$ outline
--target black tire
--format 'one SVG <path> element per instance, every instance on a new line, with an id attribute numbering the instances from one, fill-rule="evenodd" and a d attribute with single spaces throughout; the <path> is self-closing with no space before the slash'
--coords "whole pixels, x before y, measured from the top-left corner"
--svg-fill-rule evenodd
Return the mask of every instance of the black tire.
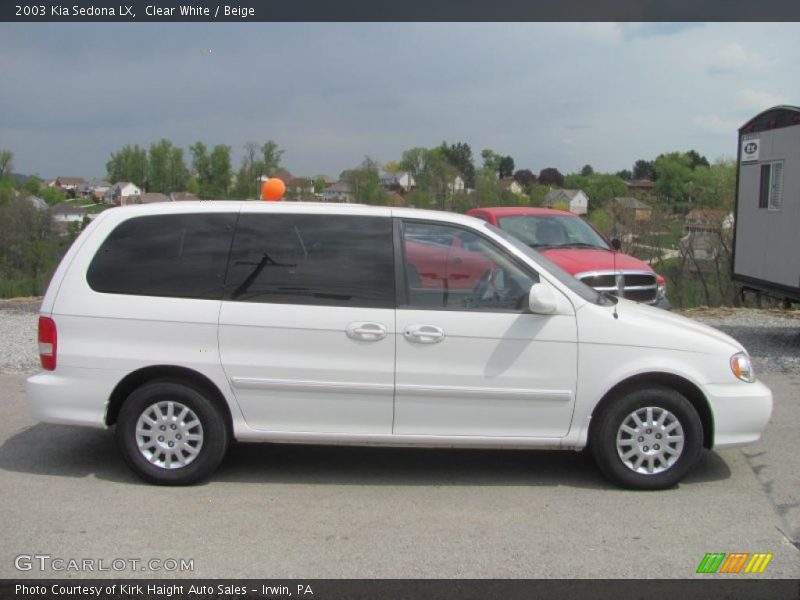
<path id="1" fill-rule="evenodd" d="M 206 392 L 182 382 L 170 380 L 157 380 L 145 384 L 133 391 L 122 405 L 116 425 L 116 435 L 118 446 L 126 462 L 135 473 L 147 482 L 160 485 L 189 485 L 206 479 L 216 470 L 224 456 L 228 445 L 228 430 L 225 420 Z M 181 413 L 179 405 L 188 409 L 184 421 L 176 421 L 176 431 L 164 433 L 177 437 L 173 444 L 184 444 L 181 456 L 187 465 L 166 468 L 166 450 L 172 460 L 177 457 L 177 450 L 168 450 L 159 442 L 156 447 L 156 437 L 160 432 L 153 428 L 155 436 L 140 438 L 151 445 L 154 451 L 140 450 L 137 438 L 137 424 L 145 412 L 150 417 L 158 414 L 152 410 L 169 411 L 163 403 L 172 402 L 173 412 Z M 189 436 L 196 437 L 200 434 L 200 442 L 188 441 Z M 149 460 L 145 453 L 149 451 L 153 458 Z M 182 432 L 185 440 L 179 441 Z"/>
<path id="2" fill-rule="evenodd" d="M 659 490 L 672 487 L 682 480 L 700 457 L 703 446 L 703 427 L 697 411 L 683 395 L 672 389 L 660 386 L 650 386 L 627 392 L 617 398 L 611 398 L 594 417 L 589 440 L 590 451 L 598 467 L 609 480 L 622 487 L 640 490 Z M 636 416 L 646 422 L 647 408 L 653 408 L 654 421 L 661 415 L 665 415 L 664 426 L 645 428 L 634 436 L 627 430 L 621 431 L 624 423 L 631 429 L 638 427 L 632 416 L 640 409 Z M 644 472 L 633 469 L 646 452 L 654 453 L 638 465 Z M 669 441 L 682 429 L 682 447 L 675 441 Z M 648 465 L 652 465 L 654 473 L 646 472 Z M 619 432 L 621 446 L 618 451 L 617 437 Z M 677 421 L 679 429 L 673 426 L 673 419 Z M 625 460 L 622 455 L 633 455 Z M 673 428 L 668 434 L 664 428 Z"/>

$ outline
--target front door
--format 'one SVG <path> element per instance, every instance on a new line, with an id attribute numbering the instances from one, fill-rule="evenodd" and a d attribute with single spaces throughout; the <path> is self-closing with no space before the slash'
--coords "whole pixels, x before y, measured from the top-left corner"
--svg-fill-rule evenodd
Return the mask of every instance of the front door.
<path id="1" fill-rule="evenodd" d="M 577 371 L 577 334 L 574 314 L 532 315 L 528 308 L 528 291 L 539 275 L 517 261 L 497 244 L 473 231 L 450 225 L 408 220 L 401 225 L 406 291 L 397 312 L 394 434 L 403 435 L 561 437 L 567 433 L 573 413 Z"/>

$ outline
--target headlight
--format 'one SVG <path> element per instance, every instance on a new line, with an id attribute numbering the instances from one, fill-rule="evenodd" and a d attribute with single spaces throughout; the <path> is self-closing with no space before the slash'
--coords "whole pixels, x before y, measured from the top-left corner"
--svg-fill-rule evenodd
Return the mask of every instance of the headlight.
<path id="1" fill-rule="evenodd" d="M 666 284 L 658 284 L 657 289 L 657 300 L 660 300 L 666 297 Z"/>
<path id="2" fill-rule="evenodd" d="M 741 352 L 732 356 L 730 360 L 731 369 L 734 375 L 741 380 L 747 382 L 755 382 L 755 377 L 750 358 L 745 352 Z"/>

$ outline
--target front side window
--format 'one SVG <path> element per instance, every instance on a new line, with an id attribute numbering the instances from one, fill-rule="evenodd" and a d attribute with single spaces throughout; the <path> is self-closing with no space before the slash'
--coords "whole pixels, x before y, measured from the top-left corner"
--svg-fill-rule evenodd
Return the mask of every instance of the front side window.
<path id="1" fill-rule="evenodd" d="M 242 214 L 233 243 L 226 285 L 226 298 L 234 301 L 291 304 L 393 308 L 395 303 L 392 224 L 390 218 L 338 215 L 263 214 Z"/>
<path id="2" fill-rule="evenodd" d="M 539 279 L 519 266 L 497 246 L 485 238 L 469 230 L 446 225 L 418 222 L 405 222 L 403 226 L 403 245 L 405 260 L 405 272 L 408 297 L 406 305 L 410 308 L 423 309 L 483 311 L 507 311 L 522 312 L 526 310 L 529 289 Z"/>
<path id="3" fill-rule="evenodd" d="M 87 280 L 91 288 L 98 292 L 117 294 L 204 299 L 221 299 L 227 259 L 236 218 L 236 214 L 197 214 L 150 215 L 128 219 L 114 229 L 99 248 L 88 269 Z"/>
<path id="4" fill-rule="evenodd" d="M 761 165 L 760 175 L 759 196 L 759 209 L 780 210 L 782 203 L 783 177 L 783 162 L 772 162 Z"/>

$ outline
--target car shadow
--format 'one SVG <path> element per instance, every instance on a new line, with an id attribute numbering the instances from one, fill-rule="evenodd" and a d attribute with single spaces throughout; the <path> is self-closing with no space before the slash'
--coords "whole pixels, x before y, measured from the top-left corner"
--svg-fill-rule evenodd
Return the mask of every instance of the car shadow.
<path id="1" fill-rule="evenodd" d="M 258 443 L 233 443 L 222 465 L 209 482 L 316 484 L 321 485 L 455 486 L 560 486 L 591 489 L 618 489 L 603 478 L 586 452 L 407 448 L 309 445 Z M 146 485 L 128 469 L 117 449 L 112 432 L 41 423 L 27 428 L 7 439 L 0 447 L 0 469 L 12 472 L 59 477 L 83 478 L 93 476 L 99 479 L 123 484 Z M 705 452 L 700 462 L 681 485 L 723 480 L 732 476 L 728 465 L 715 452 Z"/>

